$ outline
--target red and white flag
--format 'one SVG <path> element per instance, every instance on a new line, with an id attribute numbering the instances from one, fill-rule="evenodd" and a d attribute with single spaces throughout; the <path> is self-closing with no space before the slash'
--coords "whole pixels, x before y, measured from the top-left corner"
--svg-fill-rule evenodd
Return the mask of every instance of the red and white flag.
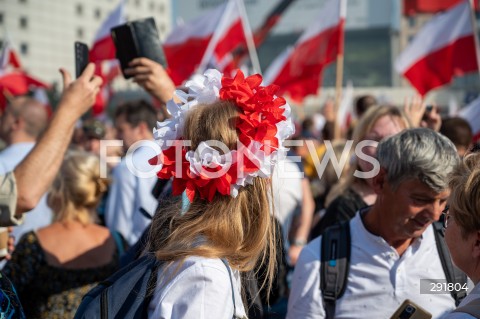
<path id="1" fill-rule="evenodd" d="M 112 60 L 116 58 L 116 52 L 114 43 L 111 37 L 110 29 L 114 27 L 119 25 L 125 23 L 125 1 L 121 0 L 117 7 L 113 10 L 107 18 L 102 24 L 100 28 L 97 32 L 91 48 L 89 54 L 89 58 L 91 62 L 97 63 L 101 61 L 108 60 Z"/>
<path id="2" fill-rule="evenodd" d="M 97 95 L 94 103 L 92 107 L 92 116 L 97 117 L 103 116 L 106 107 L 109 101 L 111 96 L 113 95 L 112 82 L 121 72 L 117 60 L 108 60 L 106 61 L 102 61 L 99 65 L 98 63 L 95 72 L 95 74 L 101 77 L 103 82 Z"/>
<path id="3" fill-rule="evenodd" d="M 98 116 L 103 113 L 112 92 L 110 85 L 110 83 L 120 72 L 118 62 L 116 59 L 116 49 L 113 41 L 111 37 L 111 28 L 117 26 L 126 22 L 125 15 L 125 0 L 121 0 L 117 6 L 102 24 L 95 37 L 95 39 L 89 54 L 90 61 L 96 64 L 95 74 L 99 76 L 104 80 L 102 86 L 96 97 L 96 100 L 92 108 L 92 112 L 94 116 Z"/>
<path id="4" fill-rule="evenodd" d="M 173 30 L 164 43 L 164 49 L 169 68 L 169 74 L 176 85 L 179 85 L 193 74 L 199 66 L 206 53 L 210 45 L 212 56 L 206 58 L 222 63 L 229 53 L 240 44 L 246 41 L 242 26 L 240 11 L 236 4 L 235 0 L 230 0 L 216 8 L 211 10 L 190 22 L 178 27 Z"/>
<path id="5" fill-rule="evenodd" d="M 463 1 L 464 0 L 434 0 L 436 1 L 428 0 L 403 0 L 403 14 L 409 16 L 414 15 L 418 13 L 436 13 L 442 11 L 447 10 Z M 479 9 L 479 0 L 474 0 L 473 3 L 475 10 L 478 11 Z"/>
<path id="6" fill-rule="evenodd" d="M 480 140 L 480 97 L 478 97 L 463 108 L 459 111 L 458 116 L 459 116 L 465 119 L 470 125 L 471 126 L 474 137 L 474 141 L 476 140 Z"/>
<path id="7" fill-rule="evenodd" d="M 290 48 L 283 52 L 270 66 L 265 73 L 265 83 L 273 83 L 280 86 L 280 94 L 288 93 L 293 100 L 300 101 L 306 96 L 310 94 L 316 94 L 320 84 L 322 72 L 325 66 L 335 61 L 337 55 L 343 53 L 343 43 L 344 27 L 346 12 L 346 0 L 327 0 L 324 5 L 320 14 L 311 25 L 302 35 L 293 48 Z"/>
<path id="8" fill-rule="evenodd" d="M 14 68 L 18 68 L 18 69 L 22 67 L 20 61 L 20 60 L 11 43 L 8 39 L 4 42 L 2 50 L 0 54 L 0 74 L 4 72 L 9 67 L 7 66 L 11 66 Z"/>
<path id="9" fill-rule="evenodd" d="M 395 62 L 395 69 L 409 80 L 412 85 L 422 95 L 437 87 L 450 83 L 453 77 L 462 75 L 468 72 L 477 71 L 478 67 L 476 55 L 476 48 L 473 29 L 470 16 L 471 10 L 469 2 L 465 0 L 444 13 L 437 15 L 422 28 L 409 45 L 400 55 Z"/>

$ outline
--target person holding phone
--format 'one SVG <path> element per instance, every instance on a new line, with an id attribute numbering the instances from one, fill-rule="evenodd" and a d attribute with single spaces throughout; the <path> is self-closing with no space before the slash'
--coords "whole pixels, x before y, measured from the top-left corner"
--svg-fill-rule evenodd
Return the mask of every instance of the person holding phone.
<path id="1" fill-rule="evenodd" d="M 63 155 L 69 144 L 72 136 L 76 121 L 92 106 L 102 81 L 100 77 L 94 75 L 95 66 L 92 62 L 83 73 L 81 77 L 73 82 L 69 72 L 62 68 L 60 70 L 63 78 L 64 90 L 56 111 L 39 140 L 23 160 L 18 160 L 18 165 L 14 165 L 14 169 L 8 169 L 5 175 L 10 176 L 13 170 L 12 182 L 16 187 L 15 203 L 11 205 L 4 205 L 5 211 L 2 207 L 2 213 L 11 214 L 7 225 L 15 225 L 19 222 L 14 218 L 21 218 L 22 214 L 33 209 L 47 190 L 62 162 Z M 38 178 L 38 171 L 42 171 L 42 178 Z M 1 217 L 2 222 L 8 219 Z"/>
<path id="2" fill-rule="evenodd" d="M 459 268 L 465 272 L 475 285 L 473 289 L 454 311 L 445 318 L 451 319 L 467 319 L 480 317 L 480 152 L 465 155 L 467 156 L 462 161 L 454 170 L 450 176 L 449 185 L 452 191 L 448 203 L 448 205 L 444 212 L 445 239 L 450 251 L 453 261 Z"/>
<path id="3" fill-rule="evenodd" d="M 102 81 L 99 77 L 94 75 L 95 66 L 92 62 L 76 81 L 72 81 L 70 74 L 64 69 L 59 69 L 63 77 L 64 90 L 56 111 L 51 121 L 40 139 L 29 154 L 19 163 L 14 170 L 0 175 L 0 226 L 16 225 L 23 222 L 23 214 L 36 206 L 42 196 L 46 192 L 56 175 L 63 160 L 63 156 L 68 146 L 72 136 L 76 121 L 92 106 Z M 15 290 L 6 276 L 0 274 L 0 299 L 9 301 L 9 303 L 0 303 L 0 313 L 3 317 L 14 318 L 25 318 L 24 312 L 16 294 Z M 38 177 L 41 171 L 41 178 Z"/>
<path id="4" fill-rule="evenodd" d="M 136 58 L 129 62 L 129 68 L 125 69 L 125 73 L 131 76 L 134 82 L 141 86 L 143 88 L 150 94 L 159 101 L 164 104 L 174 97 L 175 85 L 165 69 L 162 65 L 154 61 L 144 57 Z"/>

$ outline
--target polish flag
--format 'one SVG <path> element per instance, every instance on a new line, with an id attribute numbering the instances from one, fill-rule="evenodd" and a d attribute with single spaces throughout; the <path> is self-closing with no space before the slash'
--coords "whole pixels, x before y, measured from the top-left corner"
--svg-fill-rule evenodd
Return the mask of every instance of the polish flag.
<path id="1" fill-rule="evenodd" d="M 116 59 L 116 54 L 115 46 L 111 37 L 110 29 L 126 22 L 125 17 L 125 1 L 121 0 L 117 7 L 113 10 L 101 26 L 96 35 L 91 50 L 90 48 L 89 57 L 90 61 L 97 63 L 101 61 L 107 60 L 111 60 Z"/>
<path id="2" fill-rule="evenodd" d="M 280 0 L 272 10 L 267 16 L 262 24 L 258 29 L 254 31 L 253 36 L 254 44 L 257 49 L 265 40 L 270 33 L 272 29 L 276 26 L 281 19 L 286 10 L 297 0 Z M 240 68 L 244 59 L 248 54 L 248 48 L 244 45 L 240 45 L 233 50 L 230 60 L 224 68 L 224 73 L 235 70 Z"/>
<path id="3" fill-rule="evenodd" d="M 474 137 L 474 141 L 480 140 L 480 97 L 478 97 L 469 104 L 463 108 L 459 111 L 458 116 L 459 116 L 465 119 L 470 125 L 471 126 Z"/>
<path id="4" fill-rule="evenodd" d="M 206 13 L 190 22 L 178 27 L 173 30 L 164 43 L 164 49 L 169 68 L 169 74 L 176 85 L 180 85 L 184 81 L 188 79 L 197 69 L 205 55 L 209 46 L 213 48 L 212 53 L 212 57 L 207 57 L 216 61 L 223 61 L 227 54 L 240 44 L 246 42 L 242 26 L 240 11 L 234 0 L 231 0 Z"/>
<path id="5" fill-rule="evenodd" d="M 120 2 L 103 23 L 97 33 L 95 37 L 94 43 L 89 53 L 89 59 L 96 64 L 95 74 L 99 76 L 103 79 L 103 83 L 96 97 L 96 100 L 92 108 L 92 112 L 95 117 L 103 114 L 111 94 L 110 82 L 120 73 L 118 62 L 116 59 L 116 49 L 113 41 L 111 37 L 111 29 L 126 22 L 125 15 L 125 0 L 121 0 Z"/>
<path id="6" fill-rule="evenodd" d="M 272 63 L 265 73 L 265 83 L 272 83 L 280 86 L 280 94 L 288 93 L 294 101 L 300 101 L 306 96 L 310 94 L 316 94 L 320 84 L 322 72 L 325 66 L 335 61 L 337 55 L 343 53 L 343 43 L 344 27 L 346 12 L 346 0 L 327 0 L 324 5 L 320 14 L 310 26 L 302 35 L 293 47 L 287 49 L 276 59 Z"/>
<path id="7" fill-rule="evenodd" d="M 97 95 L 94 103 L 92 107 L 92 116 L 97 117 L 104 115 L 106 107 L 112 95 L 113 95 L 112 82 L 121 72 L 119 65 L 118 60 L 106 60 L 96 65 L 95 75 L 101 76 L 103 82 Z"/>
<path id="8" fill-rule="evenodd" d="M 403 0 L 403 14 L 409 16 L 414 15 L 418 13 L 438 13 L 436 12 L 447 10 L 463 1 L 464 0 L 434 0 L 436 1 L 428 0 Z M 479 9 L 479 0 L 474 0 L 473 2 L 475 10 L 478 11 Z"/>
<path id="9" fill-rule="evenodd" d="M 437 87 L 450 83 L 454 76 L 460 76 L 468 72 L 478 71 L 478 66 L 476 56 L 476 48 L 473 29 L 471 21 L 471 10 L 469 2 L 465 0 L 444 13 L 437 15 L 422 28 L 407 48 L 400 54 L 395 63 L 396 70 L 409 80 L 412 85 L 422 95 Z"/>
<path id="10" fill-rule="evenodd" d="M 0 54 L 0 73 L 5 70 L 6 70 L 9 65 L 15 68 L 20 68 L 22 67 L 19 59 L 17 54 L 14 49 L 13 46 L 9 40 L 7 39 L 4 43 L 2 50 Z"/>

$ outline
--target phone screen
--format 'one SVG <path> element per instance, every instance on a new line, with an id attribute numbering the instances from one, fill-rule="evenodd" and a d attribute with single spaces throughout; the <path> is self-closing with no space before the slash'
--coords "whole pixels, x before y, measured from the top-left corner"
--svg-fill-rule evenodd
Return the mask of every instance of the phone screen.
<path id="1" fill-rule="evenodd" d="M 75 58 L 76 78 L 78 78 L 83 72 L 87 66 L 89 62 L 89 50 L 88 46 L 84 43 L 76 41 L 74 45 Z"/>

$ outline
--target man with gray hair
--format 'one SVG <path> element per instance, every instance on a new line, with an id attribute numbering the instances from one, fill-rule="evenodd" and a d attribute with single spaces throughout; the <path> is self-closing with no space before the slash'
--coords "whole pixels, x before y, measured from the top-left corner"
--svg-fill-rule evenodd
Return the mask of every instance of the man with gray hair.
<path id="1" fill-rule="evenodd" d="M 332 248 L 322 244 L 332 241 L 326 239 L 329 234 L 315 239 L 303 249 L 295 268 L 289 300 L 287 318 L 389 318 L 407 298 L 424 308 L 436 318 L 440 318 L 455 308 L 455 301 L 449 293 L 439 294 L 420 294 L 421 279 L 447 279 L 436 244 L 436 231 L 431 223 L 439 219 L 449 196 L 447 177 L 459 159 L 454 146 L 447 138 L 431 130 L 423 128 L 416 128 L 403 131 L 380 142 L 376 154 L 380 167 L 379 173 L 373 178 L 373 187 L 377 195 L 377 199 L 374 205 L 361 209 L 349 223 L 350 246 L 346 251 L 347 258 L 344 291 L 335 297 L 323 292 L 326 284 L 331 282 L 323 271 L 335 266 L 338 259 L 322 256 L 321 250 L 332 252 Z M 334 281 L 334 285 L 343 279 L 338 276 Z M 338 244 L 339 251 L 342 245 Z"/>

